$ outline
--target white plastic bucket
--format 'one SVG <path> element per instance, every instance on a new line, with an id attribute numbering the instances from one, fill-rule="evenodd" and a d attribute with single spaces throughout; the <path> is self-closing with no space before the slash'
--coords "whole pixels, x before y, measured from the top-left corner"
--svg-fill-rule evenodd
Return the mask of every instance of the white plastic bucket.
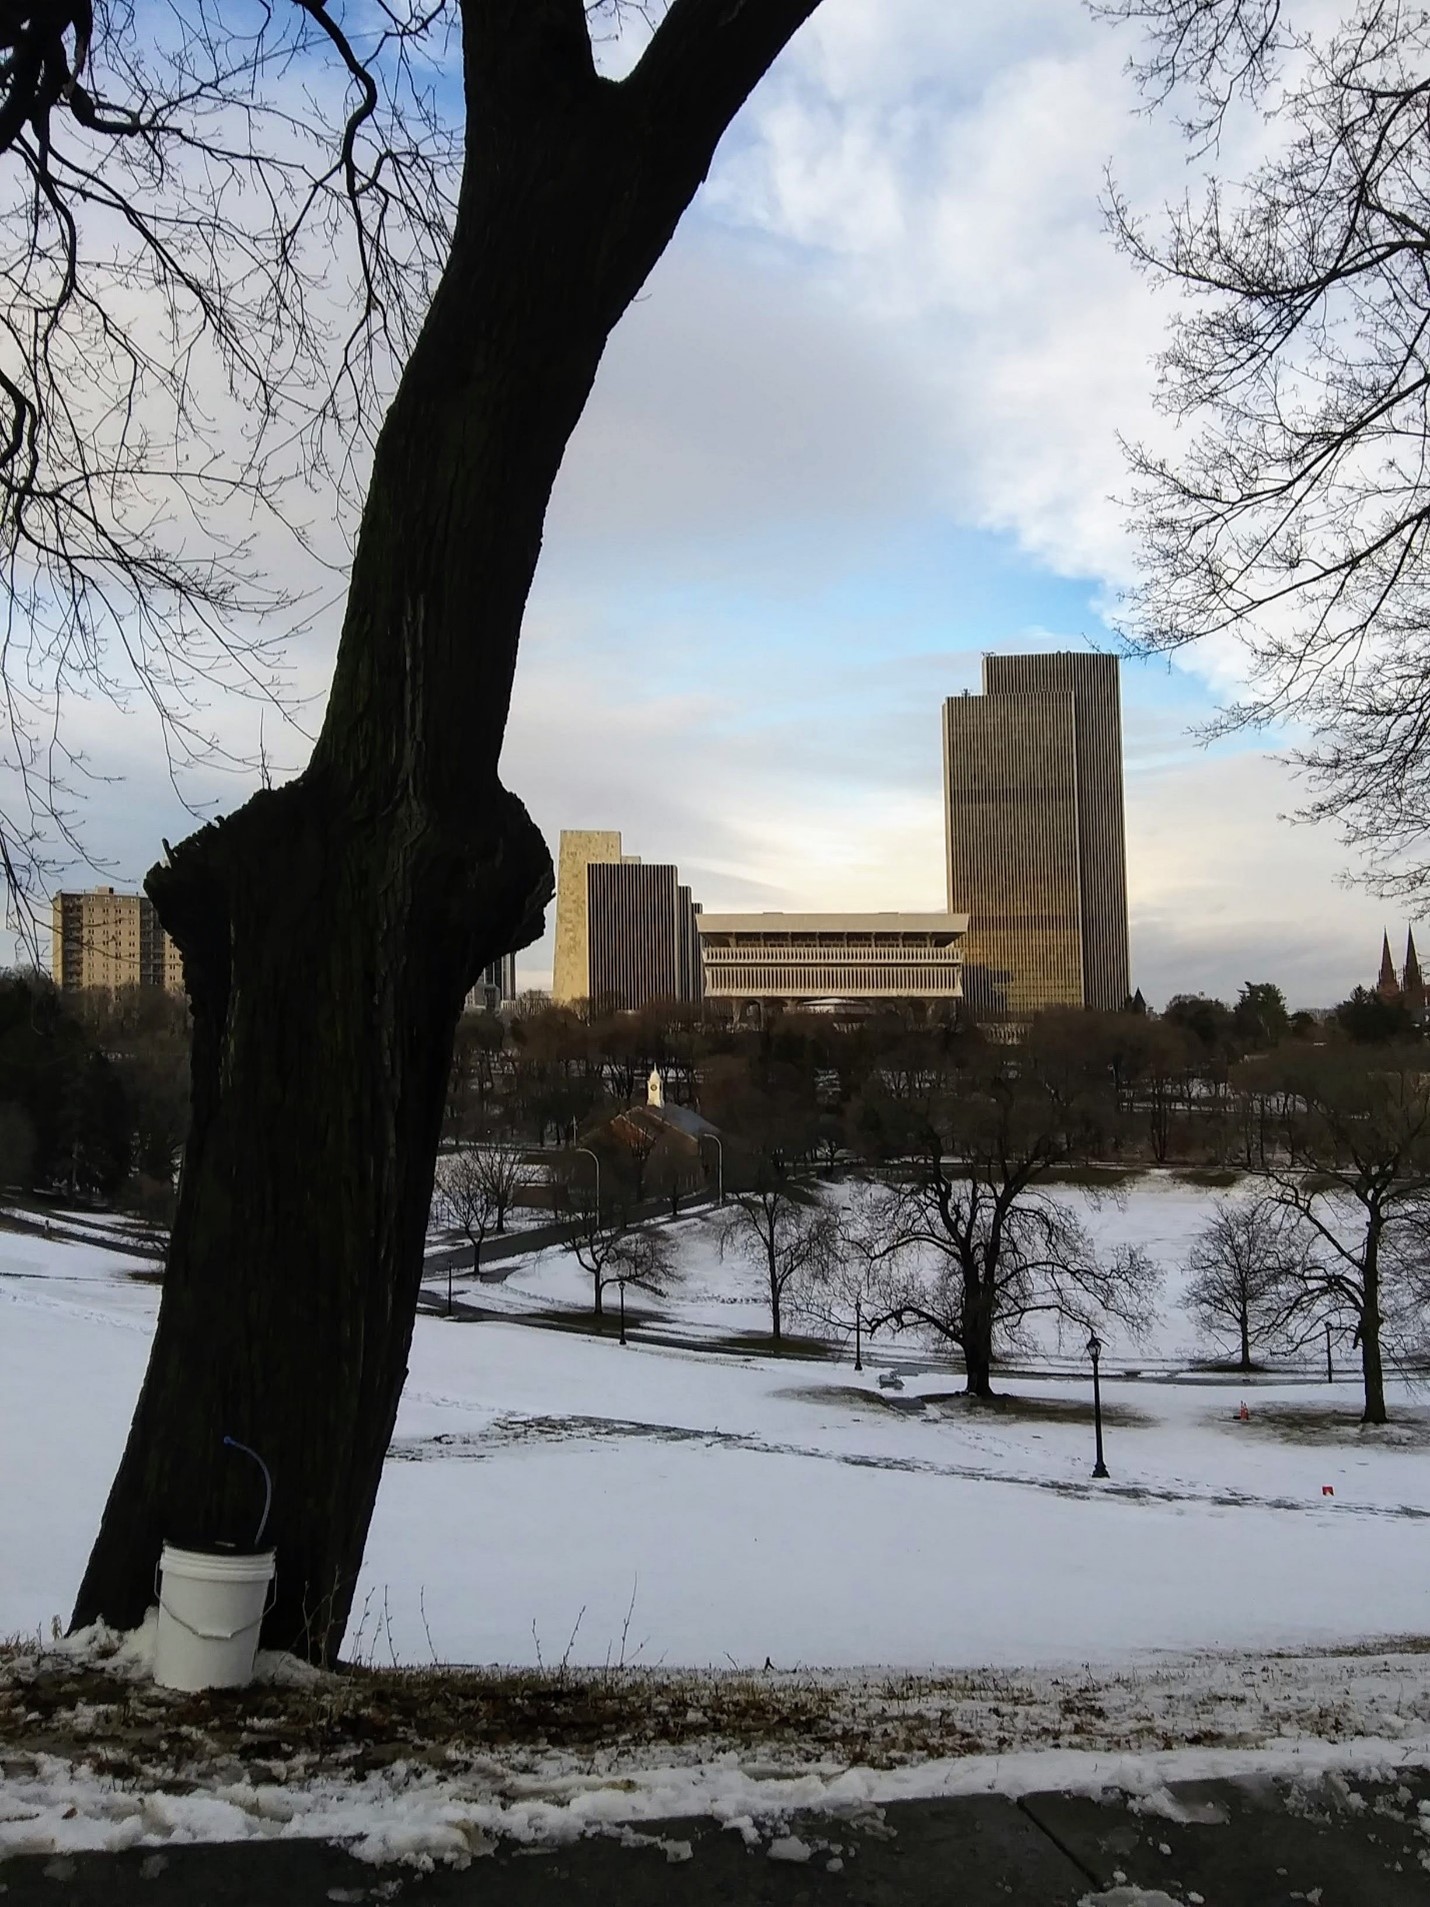
<path id="1" fill-rule="evenodd" d="M 244 1554 L 183 1549 L 164 1543 L 160 1562 L 159 1613 L 153 1678 L 158 1686 L 182 1690 L 243 1686 L 251 1680 L 260 1626 L 270 1604 L 268 1592 L 275 1578 L 275 1550 Z"/>

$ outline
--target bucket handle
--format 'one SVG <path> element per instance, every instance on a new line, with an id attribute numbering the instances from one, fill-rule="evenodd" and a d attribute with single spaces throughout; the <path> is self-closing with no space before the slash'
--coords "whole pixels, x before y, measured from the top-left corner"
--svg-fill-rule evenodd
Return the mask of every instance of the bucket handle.
<path id="1" fill-rule="evenodd" d="M 252 1622 L 232 1631 L 207 1630 L 195 1627 L 164 1601 L 160 1581 L 162 1564 L 156 1562 L 154 1572 L 154 1593 L 161 1612 L 199 1639 L 229 1641 L 260 1625 L 275 1606 L 277 1577 L 276 1568 L 269 1580 L 267 1600 L 261 1614 Z"/>
<path id="2" fill-rule="evenodd" d="M 161 1599 L 160 1611 L 199 1640 L 230 1642 L 259 1627 L 272 1606 L 271 1602 L 261 1615 L 251 1622 L 233 1630 L 216 1630 L 201 1628 L 189 1622 Z"/>

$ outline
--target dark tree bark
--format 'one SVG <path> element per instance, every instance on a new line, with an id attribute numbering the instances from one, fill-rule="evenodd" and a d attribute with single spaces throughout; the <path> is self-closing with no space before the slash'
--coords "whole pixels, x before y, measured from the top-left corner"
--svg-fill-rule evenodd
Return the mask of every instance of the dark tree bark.
<path id="1" fill-rule="evenodd" d="M 992 1378 L 995 1308 L 983 1291 L 978 1280 L 970 1280 L 972 1287 L 966 1298 L 964 1319 L 965 1327 L 962 1349 L 966 1375 L 966 1394 L 983 1399 L 990 1399 L 993 1395 Z"/>
<path id="2" fill-rule="evenodd" d="M 467 157 L 450 260 L 378 441 L 325 725 L 305 774 L 185 841 L 145 884 L 182 953 L 194 1017 L 191 1129 L 151 1364 L 72 1619 L 133 1626 L 149 1604 L 160 1541 L 189 1536 L 251 1540 L 259 1502 L 250 1465 L 224 1448 L 225 1434 L 255 1448 L 272 1468 L 279 1588 L 263 1641 L 330 1662 L 342 1640 L 407 1363 L 454 1031 L 466 990 L 486 963 L 535 939 L 553 886 L 549 854 L 522 806 L 496 779 L 520 631 L 551 488 L 612 329 L 666 246 L 735 110 L 818 0 L 675 0 L 635 73 L 618 85 L 595 74 L 582 0 L 465 0 Z"/>
<path id="3" fill-rule="evenodd" d="M 1378 1223 L 1372 1226 L 1366 1247 L 1363 1287 L 1363 1304 L 1358 1330 L 1362 1359 L 1364 1401 L 1362 1422 L 1374 1425 L 1384 1425 L 1388 1422 L 1381 1337 L 1380 1294 L 1380 1228 Z"/>

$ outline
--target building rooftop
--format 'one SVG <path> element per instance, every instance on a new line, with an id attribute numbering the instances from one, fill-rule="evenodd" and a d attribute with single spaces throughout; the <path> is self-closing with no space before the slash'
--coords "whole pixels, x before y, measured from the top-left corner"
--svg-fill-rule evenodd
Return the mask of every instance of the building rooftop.
<path id="1" fill-rule="evenodd" d="M 698 925 L 702 936 L 727 933 L 966 933 L 970 921 L 967 913 L 913 913 L 891 912 L 855 913 L 705 913 L 699 917 Z"/>

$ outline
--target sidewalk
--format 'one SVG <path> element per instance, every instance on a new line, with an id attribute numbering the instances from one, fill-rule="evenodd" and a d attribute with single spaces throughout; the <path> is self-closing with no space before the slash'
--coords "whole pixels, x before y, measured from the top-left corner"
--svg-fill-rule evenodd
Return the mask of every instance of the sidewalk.
<path id="1" fill-rule="evenodd" d="M 1416 1769 L 1391 1782 L 1333 1778 L 1306 1784 L 1268 1778 L 1177 1785 L 1167 1806 L 1058 1794 L 896 1803 L 852 1815 L 800 1814 L 757 1834 L 703 1819 L 612 1830 L 560 1848 L 502 1844 L 464 1870 L 372 1867 L 323 1842 L 298 1840 L 139 1848 L 116 1854 L 17 1857 L 0 1864 L 3 1907 L 307 1907 L 329 1902 L 400 1902 L 405 1907 L 673 1907 L 767 1903 L 775 1907 L 1101 1907 L 1293 1907 L 1423 1907 L 1430 1898 L 1430 1773 Z"/>

